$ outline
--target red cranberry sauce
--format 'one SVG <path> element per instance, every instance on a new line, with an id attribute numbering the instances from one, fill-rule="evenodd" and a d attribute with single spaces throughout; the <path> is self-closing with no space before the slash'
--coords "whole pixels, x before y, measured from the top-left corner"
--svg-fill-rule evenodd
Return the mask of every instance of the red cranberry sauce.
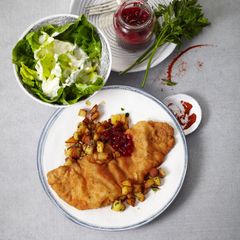
<path id="1" fill-rule="evenodd" d="M 101 138 L 104 142 L 108 142 L 113 148 L 113 149 L 117 151 L 123 156 L 129 156 L 132 154 L 134 147 L 131 135 L 127 134 L 125 134 L 125 130 L 123 124 L 119 122 L 117 126 L 112 126 L 108 129 L 103 132 Z"/>
<path id="2" fill-rule="evenodd" d="M 148 21 L 150 17 L 150 15 L 146 10 L 142 9 L 139 7 L 128 7 L 130 8 L 123 9 L 122 14 L 121 13 L 123 21 L 126 23 L 130 25 L 135 26 L 141 25 Z"/>
<path id="3" fill-rule="evenodd" d="M 113 21 L 114 27 L 119 44 L 124 47 L 130 49 L 137 49 L 142 48 L 147 46 L 152 37 L 155 20 L 154 15 L 150 7 L 145 5 L 148 4 L 144 1 L 134 2 L 133 1 L 129 4 L 127 0 L 118 10 L 114 15 Z"/>

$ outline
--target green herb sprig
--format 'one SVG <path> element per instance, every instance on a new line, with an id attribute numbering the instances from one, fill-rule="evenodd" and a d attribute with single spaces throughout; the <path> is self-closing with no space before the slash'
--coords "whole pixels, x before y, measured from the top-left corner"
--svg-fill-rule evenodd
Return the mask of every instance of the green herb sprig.
<path id="1" fill-rule="evenodd" d="M 155 15 L 157 19 L 162 18 L 161 21 L 157 21 L 155 26 L 154 33 L 156 37 L 153 45 L 148 48 L 136 61 L 120 74 L 124 74 L 136 66 L 147 60 L 147 66 L 143 80 L 141 84 L 143 88 L 147 79 L 153 58 L 156 52 L 163 44 L 168 43 L 173 43 L 181 46 L 184 40 L 189 40 L 200 33 L 203 28 L 210 24 L 207 18 L 205 17 L 200 4 L 198 4 L 197 0 L 174 0 L 167 5 L 161 4 L 155 9 Z"/>

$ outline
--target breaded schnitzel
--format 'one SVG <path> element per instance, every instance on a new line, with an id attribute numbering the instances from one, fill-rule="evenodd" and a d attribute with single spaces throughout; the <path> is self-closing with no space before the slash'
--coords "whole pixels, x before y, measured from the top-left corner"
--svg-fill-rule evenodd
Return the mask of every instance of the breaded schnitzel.
<path id="1" fill-rule="evenodd" d="M 121 196 L 121 182 L 127 179 L 131 180 L 136 183 L 142 183 L 145 177 L 153 167 L 158 167 L 163 161 L 165 156 L 173 147 L 175 142 L 174 137 L 174 130 L 169 124 L 165 123 L 149 121 L 141 121 L 136 124 L 125 132 L 132 136 L 134 145 L 134 149 L 131 156 L 124 157 L 122 156 L 114 160 L 110 159 L 103 164 L 99 164 L 92 161 L 93 155 L 86 156 L 69 166 L 61 166 L 51 171 L 47 174 L 48 182 L 59 197 L 69 204 L 81 210 L 88 209 L 99 208 L 111 204 L 113 201 Z"/>

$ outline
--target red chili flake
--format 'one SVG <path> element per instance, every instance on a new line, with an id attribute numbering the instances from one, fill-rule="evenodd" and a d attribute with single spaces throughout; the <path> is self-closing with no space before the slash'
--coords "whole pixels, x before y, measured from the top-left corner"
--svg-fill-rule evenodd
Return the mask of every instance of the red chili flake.
<path id="1" fill-rule="evenodd" d="M 202 70 L 203 64 L 203 62 L 201 61 L 197 61 L 197 64 L 196 65 L 199 70 Z"/>
<path id="2" fill-rule="evenodd" d="M 177 76 L 183 76 L 187 70 L 187 62 L 183 61 L 182 60 L 178 66 L 178 69 Z"/>

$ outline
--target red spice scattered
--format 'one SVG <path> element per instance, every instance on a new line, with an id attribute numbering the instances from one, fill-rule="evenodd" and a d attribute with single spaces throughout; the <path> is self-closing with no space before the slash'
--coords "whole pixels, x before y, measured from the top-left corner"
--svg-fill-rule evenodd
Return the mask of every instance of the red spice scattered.
<path id="1" fill-rule="evenodd" d="M 177 76 L 183 76 L 187 70 L 187 62 L 183 61 L 182 60 L 178 66 L 178 69 Z"/>
<path id="2" fill-rule="evenodd" d="M 210 46 L 212 45 L 206 44 L 197 44 L 199 45 L 194 45 L 189 47 L 178 54 L 172 61 L 169 65 L 168 67 L 167 74 L 167 80 L 171 81 L 172 79 L 172 73 L 173 67 L 180 57 L 187 52 L 192 49 L 201 47 Z"/>
<path id="3" fill-rule="evenodd" d="M 134 146 L 133 143 L 131 135 L 127 134 L 125 134 L 125 130 L 123 125 L 122 125 L 120 121 L 119 124 L 116 126 L 112 126 L 108 129 L 103 132 L 101 137 L 103 141 L 107 142 L 112 146 L 114 150 L 118 151 L 122 156 L 129 156 L 132 154 Z"/>
<path id="4" fill-rule="evenodd" d="M 191 127 L 196 121 L 197 117 L 195 113 L 190 114 L 190 112 L 192 108 L 192 104 L 189 104 L 191 103 L 185 101 L 181 101 L 181 104 L 183 108 L 183 110 L 181 109 L 177 106 L 172 103 L 171 102 L 168 106 L 173 113 L 184 130 L 185 130 Z"/>
<path id="5" fill-rule="evenodd" d="M 201 61 L 197 61 L 196 65 L 199 70 L 202 70 L 203 64 L 203 62 Z"/>

